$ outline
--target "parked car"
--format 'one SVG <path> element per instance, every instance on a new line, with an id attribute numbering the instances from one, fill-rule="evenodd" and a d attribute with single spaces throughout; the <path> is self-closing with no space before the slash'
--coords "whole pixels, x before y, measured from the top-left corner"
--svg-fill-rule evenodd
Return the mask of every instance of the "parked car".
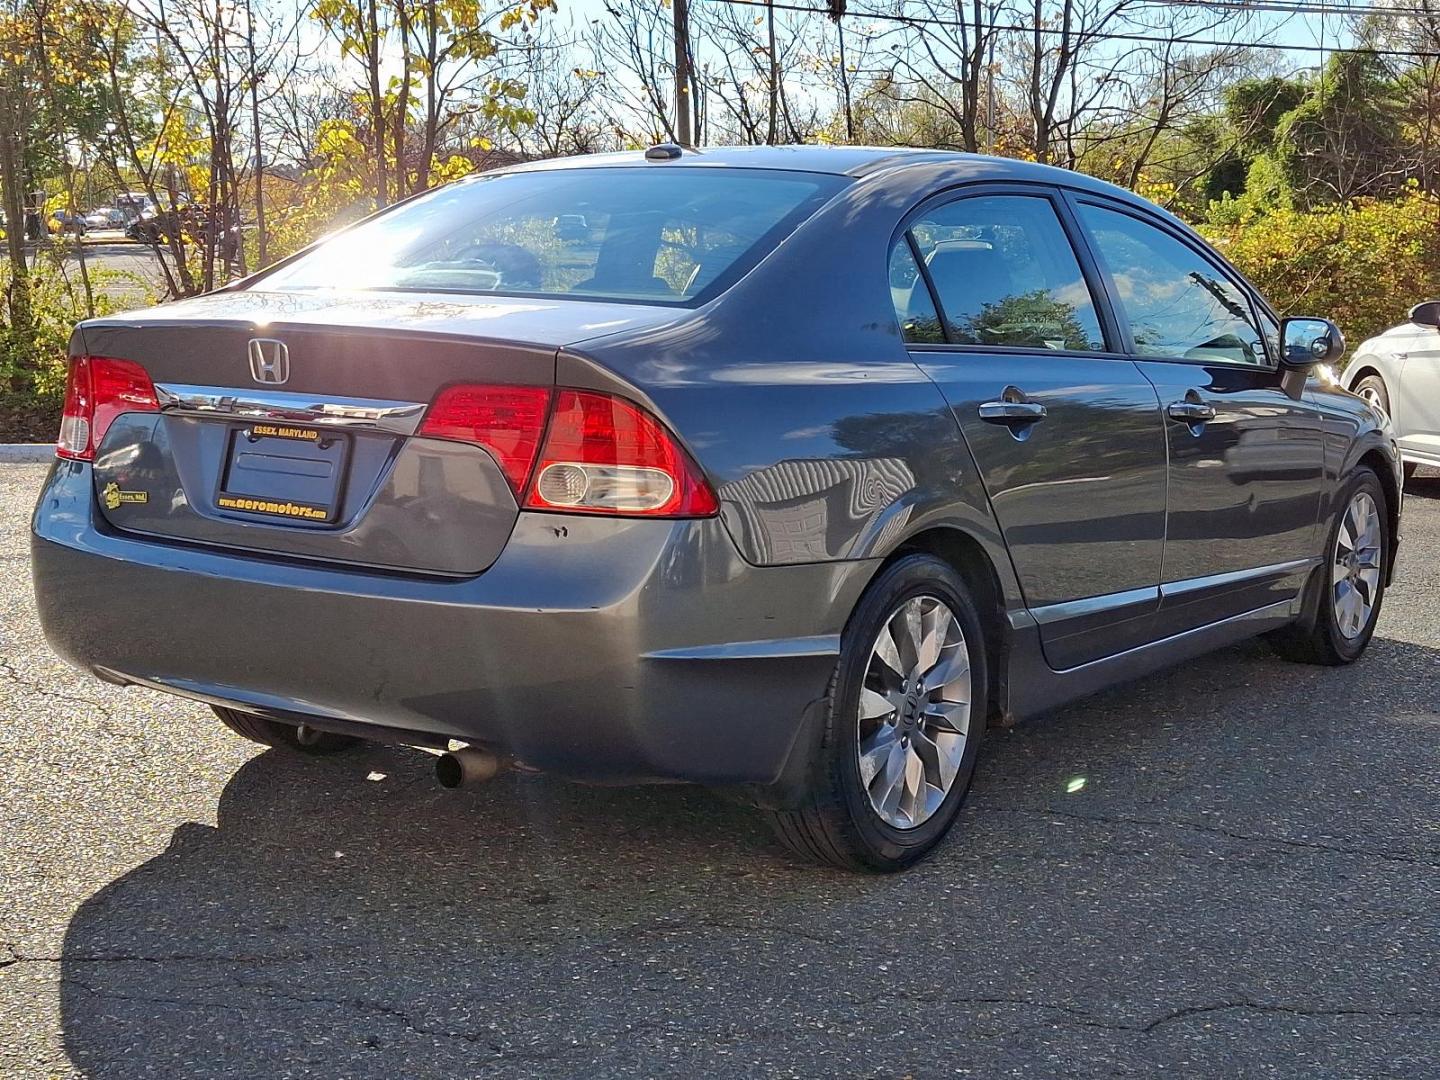
<path id="1" fill-rule="evenodd" d="M 556 228 L 556 234 L 561 240 L 572 243 L 577 243 L 587 240 L 590 235 L 590 227 L 584 216 L 579 214 L 563 215 L 557 219 Z"/>
<path id="2" fill-rule="evenodd" d="M 57 209 L 50 214 L 46 221 L 46 229 L 51 235 L 69 233 L 76 235 L 84 235 L 87 231 L 87 223 L 84 217 L 78 214 L 72 214 L 66 209 Z"/>
<path id="3" fill-rule="evenodd" d="M 174 211 L 161 211 L 147 210 L 137 218 L 127 223 L 124 230 L 126 238 L 155 247 L 168 240 L 169 235 L 180 227 L 179 215 Z"/>
<path id="4" fill-rule="evenodd" d="M 110 229 L 122 227 L 124 221 L 123 214 L 117 208 L 101 207 L 91 210 L 84 218 L 86 226 L 90 229 Z"/>
<path id="5" fill-rule="evenodd" d="M 156 205 L 145 192 L 127 192 L 116 195 L 116 205 L 122 216 L 122 224 L 128 224 L 147 213 L 153 213 L 156 209 Z"/>
<path id="6" fill-rule="evenodd" d="M 1411 307 L 1408 321 L 1368 340 L 1357 349 L 1343 376 L 1345 386 L 1390 417 L 1401 453 L 1406 480 L 1422 465 L 1440 468 L 1440 300 L 1430 300 Z"/>
<path id="7" fill-rule="evenodd" d="M 146 686 L 209 704 L 231 730 L 265 745 L 324 755 L 369 738 L 435 747 L 442 784 L 480 780 L 508 762 L 603 781 L 688 781 L 734 790 L 764 810 L 794 852 L 846 867 L 894 871 L 929 852 L 956 820 L 988 725 L 1025 716 L 1264 632 L 1283 657 L 1324 665 L 1353 662 L 1369 643 L 1397 554 L 1401 456 L 1382 413 L 1310 371 L 1342 355 L 1341 333 L 1324 318 L 1283 318 L 1187 226 L 1133 194 L 1078 174 L 1025 162 L 934 152 L 823 148 L 661 148 L 523 165 L 460 181 L 394 207 L 232 288 L 142 313 L 88 320 L 75 331 L 58 453 L 34 514 L 33 577 L 45 633 L 63 657 L 117 686 Z M 590 236 L 573 243 L 557 234 L 582 215 Z"/>
<path id="8" fill-rule="evenodd" d="M 125 233 L 129 238 L 154 246 L 167 242 L 177 234 L 199 241 L 209 238 L 220 225 L 216 215 L 207 207 L 194 203 L 181 205 L 178 209 L 145 212 L 140 218 L 126 226 Z M 241 241 L 241 230 L 237 224 L 221 229 L 219 236 L 219 246 L 226 258 L 231 258 Z"/>

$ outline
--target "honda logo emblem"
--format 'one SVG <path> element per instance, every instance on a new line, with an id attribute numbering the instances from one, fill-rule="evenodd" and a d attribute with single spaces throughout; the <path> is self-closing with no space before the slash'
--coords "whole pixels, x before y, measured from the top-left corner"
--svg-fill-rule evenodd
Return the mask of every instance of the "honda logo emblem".
<path id="1" fill-rule="evenodd" d="M 249 364 L 253 379 L 258 383 L 275 385 L 287 383 L 289 375 L 289 360 L 288 347 L 281 341 L 273 339 L 251 339 L 248 343 Z"/>

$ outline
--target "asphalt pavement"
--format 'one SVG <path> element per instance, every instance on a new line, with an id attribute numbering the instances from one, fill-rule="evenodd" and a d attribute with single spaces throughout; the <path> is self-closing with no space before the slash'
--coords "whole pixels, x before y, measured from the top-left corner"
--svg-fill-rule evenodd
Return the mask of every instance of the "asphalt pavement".
<path id="1" fill-rule="evenodd" d="M 44 646 L 29 591 L 25 524 L 43 468 L 0 464 L 0 1076 L 11 1077 L 932 1077 L 1428 1078 L 1440 1071 L 1440 481 L 1422 478 L 1408 498 L 1404 563 L 1368 657 L 1345 670 L 1293 666 L 1248 643 L 986 738 L 975 789 L 947 846 L 905 876 L 867 878 L 790 863 L 751 813 L 696 789 L 600 789 L 516 774 L 458 794 L 437 790 L 422 752 L 377 747 L 326 760 L 299 760 L 232 737 L 200 707 L 147 692 L 115 689 L 70 670 Z M 228 633 L 274 632 L 216 610 Z"/>
<path id="2" fill-rule="evenodd" d="M 148 246 L 126 240 L 119 230 L 91 233 L 84 244 L 83 257 L 90 272 L 98 271 L 92 282 L 95 289 L 109 297 L 111 307 L 122 308 L 150 305 L 164 293 L 165 278 L 156 253 Z M 71 248 L 66 251 L 64 262 L 71 273 L 78 272 L 80 254 Z"/>

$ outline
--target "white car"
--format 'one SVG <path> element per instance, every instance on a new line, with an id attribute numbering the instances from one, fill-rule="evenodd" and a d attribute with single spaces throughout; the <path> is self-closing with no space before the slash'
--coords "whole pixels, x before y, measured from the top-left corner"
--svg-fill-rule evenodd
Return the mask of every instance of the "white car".
<path id="1" fill-rule="evenodd" d="M 1407 480 L 1419 465 L 1440 467 L 1440 300 L 1430 300 L 1412 307 L 1406 322 L 1360 344 L 1341 378 L 1344 386 L 1390 416 L 1400 448 Z"/>
<path id="2" fill-rule="evenodd" d="M 88 228 L 95 229 L 107 229 L 119 227 L 123 223 L 123 218 L 119 210 L 107 207 L 99 207 L 85 215 L 85 221 Z"/>

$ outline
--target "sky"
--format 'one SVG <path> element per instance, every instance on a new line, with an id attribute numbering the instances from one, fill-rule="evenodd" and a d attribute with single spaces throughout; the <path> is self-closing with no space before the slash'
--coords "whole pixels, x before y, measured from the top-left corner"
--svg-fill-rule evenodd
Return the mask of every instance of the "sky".
<path id="1" fill-rule="evenodd" d="M 1282 69 L 1322 66 L 1326 53 L 1354 41 L 1348 29 L 1351 16 L 1345 12 L 1361 14 L 1370 6 L 1368 0 L 1257 0 L 1261 8 L 1283 8 L 1287 6 L 1324 6 L 1336 13 L 1322 14 L 1268 10 L 1252 12 L 1244 40 L 1266 40 L 1285 47 L 1278 59 Z M 560 0 L 558 17 L 561 22 L 579 26 L 598 18 L 606 18 L 605 0 Z M 849 9 L 857 14 L 846 16 L 847 29 L 865 23 L 862 13 L 867 10 L 883 10 L 889 6 L 884 0 L 849 0 Z M 1141 4 L 1156 8 L 1183 9 L 1188 5 L 1163 3 L 1159 0 L 1137 0 Z M 692 12 L 713 5 L 717 0 L 689 0 Z M 796 5 L 824 7 L 824 0 L 783 0 Z M 696 52 L 702 59 L 708 51 L 706 42 L 701 38 L 695 42 Z M 968 10 L 968 0 L 950 0 L 962 8 Z M 1224 39 L 1223 27 L 1215 36 Z M 1400 0 L 1381 0 L 1385 2 L 1404 2 Z M 757 19 L 762 9 L 756 9 Z M 947 6 L 937 3 L 936 8 Z"/>
<path id="2" fill-rule="evenodd" d="M 1263 10 L 1250 11 L 1240 41 L 1268 40 L 1287 49 L 1272 54 L 1280 71 L 1321 67 L 1327 52 L 1352 41 L 1348 28 L 1351 18 L 1340 9 L 1362 14 L 1370 4 L 1354 0 L 1254 0 Z M 558 12 L 544 17 L 582 37 L 592 21 L 613 18 L 606 12 L 606 0 L 558 0 Z M 861 33 L 867 21 L 862 14 L 868 10 L 885 10 L 890 0 L 849 0 L 850 15 L 846 17 L 847 33 Z M 323 54 L 338 55 L 338 47 L 313 22 L 304 29 L 308 47 L 315 47 Z M 1137 14 L 1160 13 L 1164 10 L 1197 12 L 1194 4 L 1171 4 L 1158 0 L 1133 0 Z M 1217 41 L 1226 40 L 1226 27 L 1238 25 L 1240 13 L 1231 18 L 1222 7 L 1197 14 L 1214 13 L 1218 26 L 1204 35 Z M 697 33 L 694 48 L 698 62 L 717 59 L 715 48 Z M 1314 7 L 1321 4 L 1337 13 L 1327 14 L 1291 12 L 1283 9 L 1299 5 Z M 828 36 L 833 33 L 824 14 L 799 16 L 791 13 L 790 18 L 812 19 L 824 25 Z M 957 3 L 965 11 L 969 0 L 936 0 L 934 6 L 938 11 Z M 718 0 L 689 0 L 692 11 L 704 11 Z M 785 3 L 822 7 L 825 0 L 780 0 Z M 763 17 L 763 8 L 753 9 L 757 22 Z M 576 63 L 587 63 L 591 57 L 581 53 Z M 1238 5 L 1241 0 L 1219 0 L 1220 4 Z M 1117 54 L 1128 46 L 1116 42 Z M 1378 0 L 1382 3 L 1393 3 L 1399 0 Z M 1027 1 L 1017 0 L 1017 8 Z M 856 55 L 852 38 L 852 56 Z M 875 26 L 894 25 L 870 23 Z"/>

